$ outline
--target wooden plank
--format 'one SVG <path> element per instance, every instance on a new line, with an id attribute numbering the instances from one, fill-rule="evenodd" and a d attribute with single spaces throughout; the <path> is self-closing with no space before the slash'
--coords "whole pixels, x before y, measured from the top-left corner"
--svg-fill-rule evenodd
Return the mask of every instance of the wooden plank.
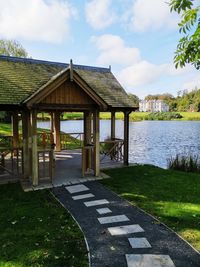
<path id="1" fill-rule="evenodd" d="M 61 144 L 60 129 L 60 113 L 59 111 L 55 111 L 54 114 L 54 141 L 56 145 L 55 147 L 55 151 L 60 151 L 61 149 Z"/>
<path id="2" fill-rule="evenodd" d="M 129 164 L 129 116 L 130 112 L 126 111 L 128 112 L 124 112 L 124 165 L 128 166 Z"/>
<path id="3" fill-rule="evenodd" d="M 90 145 L 91 143 L 91 112 L 87 111 L 85 111 L 84 114 L 84 146 Z M 86 171 L 89 167 L 90 170 L 92 168 L 91 163 L 92 163 L 91 159 L 92 155 L 92 149 L 86 149 L 84 152 L 83 157 L 85 157 L 83 161 L 85 164 L 84 170 L 85 169 Z"/>
<path id="4" fill-rule="evenodd" d="M 18 112 L 16 111 L 17 112 L 13 112 L 12 117 L 12 124 L 13 140 L 13 146 L 14 148 L 18 148 L 19 146 L 19 130 L 18 123 L 19 125 L 18 116 Z"/>
<path id="5" fill-rule="evenodd" d="M 23 143 L 23 160 L 22 158 L 23 164 L 23 175 L 24 179 L 26 179 L 30 176 L 31 172 L 30 165 L 30 152 L 29 145 L 30 127 L 30 112 L 28 111 L 23 111 L 22 114 L 22 125 Z"/>
<path id="6" fill-rule="evenodd" d="M 115 137 L 115 113 L 113 110 L 111 113 L 111 139 L 114 139 Z"/>
<path id="7" fill-rule="evenodd" d="M 37 114 L 36 110 L 32 110 L 31 113 L 31 127 L 32 145 L 32 182 L 34 186 L 37 186 L 39 182 L 38 175 L 38 165 L 39 167 L 38 160 L 37 142 Z"/>
<path id="8" fill-rule="evenodd" d="M 99 176 L 100 172 L 100 153 L 99 136 L 99 110 L 95 110 L 93 114 L 93 126 L 94 132 L 93 131 L 94 144 L 94 172 L 95 176 Z"/>

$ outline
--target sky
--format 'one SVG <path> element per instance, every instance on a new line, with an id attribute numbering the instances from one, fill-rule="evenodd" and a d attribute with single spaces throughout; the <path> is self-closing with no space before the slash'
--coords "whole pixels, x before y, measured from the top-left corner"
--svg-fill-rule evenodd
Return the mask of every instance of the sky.
<path id="1" fill-rule="evenodd" d="M 166 0 L 47 0 L 0 0 L 0 38 L 14 39 L 20 42 L 32 58 L 60 62 L 69 62 L 71 58 L 74 64 L 79 64 L 103 67 L 111 67 L 113 73 L 128 93 L 136 94 L 142 99 L 149 94 L 160 94 L 168 92 L 176 96 L 178 91 L 187 89 L 190 90 L 200 86 L 200 73 L 193 66 L 189 65 L 182 69 L 175 69 L 173 62 L 174 53 L 180 36 L 178 29 L 178 24 L 180 17 L 175 13 L 170 13 L 168 4 Z"/>

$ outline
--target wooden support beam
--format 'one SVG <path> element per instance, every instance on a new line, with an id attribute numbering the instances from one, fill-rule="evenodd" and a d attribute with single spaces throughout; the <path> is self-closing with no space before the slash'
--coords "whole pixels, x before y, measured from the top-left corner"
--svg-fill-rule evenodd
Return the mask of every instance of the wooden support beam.
<path id="1" fill-rule="evenodd" d="M 17 112 L 13 112 L 12 117 L 12 125 L 13 141 L 13 146 L 14 148 L 18 148 L 19 146 L 19 129 L 18 125 L 19 123 L 18 116 L 18 112 L 16 111 Z"/>
<path id="2" fill-rule="evenodd" d="M 94 133 L 93 131 L 94 145 L 94 174 L 95 176 L 99 176 L 100 172 L 100 153 L 99 134 L 100 130 L 99 123 L 99 110 L 95 110 L 93 114 L 93 127 Z"/>
<path id="3" fill-rule="evenodd" d="M 90 145 L 91 143 L 91 112 L 87 111 L 85 111 L 84 114 L 84 146 Z M 91 153 L 92 152 L 89 148 L 88 151 L 87 149 L 83 155 L 82 155 L 85 166 L 84 168 L 85 170 L 90 169 L 92 168 L 91 159 L 92 156 Z"/>
<path id="4" fill-rule="evenodd" d="M 115 139 L 115 113 L 113 110 L 111 113 L 111 139 Z"/>
<path id="5" fill-rule="evenodd" d="M 61 151 L 61 144 L 60 129 L 60 113 L 59 111 L 55 111 L 54 114 L 54 124 L 53 122 L 54 126 L 54 142 L 56 146 L 55 147 L 55 151 Z"/>
<path id="6" fill-rule="evenodd" d="M 124 114 L 124 165 L 128 166 L 129 164 L 129 116 L 130 112 L 129 111 L 125 111 Z"/>
<path id="7" fill-rule="evenodd" d="M 23 111 L 22 114 L 22 126 L 23 144 L 23 178 L 26 179 L 30 177 L 31 171 L 31 166 L 30 164 L 31 158 L 29 146 L 30 128 L 30 112 L 28 111 Z"/>
<path id="8" fill-rule="evenodd" d="M 36 110 L 32 110 L 31 113 L 31 128 L 32 146 L 32 182 L 34 186 L 37 186 L 39 182 L 39 177 L 38 166 L 39 168 L 38 159 L 37 141 L 37 112 Z"/>

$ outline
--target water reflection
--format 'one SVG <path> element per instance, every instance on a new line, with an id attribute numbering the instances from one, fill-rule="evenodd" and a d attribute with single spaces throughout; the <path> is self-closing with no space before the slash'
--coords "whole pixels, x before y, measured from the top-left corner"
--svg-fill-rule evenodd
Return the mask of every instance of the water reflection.
<path id="1" fill-rule="evenodd" d="M 189 154 L 187 153 L 199 154 L 200 150 L 200 122 L 194 121 L 183 121 L 179 122 L 175 121 L 145 121 L 141 122 L 130 122 L 130 149 L 129 153 L 130 157 L 130 162 L 145 163 L 151 164 L 165 168 L 167 167 L 167 161 L 171 156 L 175 156 L 177 153 L 182 154 Z M 65 132 L 83 132 L 83 121 L 65 121 L 61 123 L 61 130 Z M 103 140 L 109 136 L 110 136 L 110 120 L 101 120 L 100 125 L 100 139 Z M 117 120 L 116 123 L 116 137 L 123 138 L 123 121 Z M 40 122 L 38 126 L 41 127 L 50 128 L 49 122 Z"/>

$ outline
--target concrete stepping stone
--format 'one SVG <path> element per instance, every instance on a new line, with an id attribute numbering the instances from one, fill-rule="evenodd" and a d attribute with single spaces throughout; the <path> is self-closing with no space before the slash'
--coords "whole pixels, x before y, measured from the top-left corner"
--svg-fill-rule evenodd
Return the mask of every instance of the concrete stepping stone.
<path id="1" fill-rule="evenodd" d="M 88 207 L 94 206 L 98 205 L 109 204 L 109 201 L 105 199 L 99 199 L 101 200 L 96 200 L 92 201 L 84 202 L 85 206 Z"/>
<path id="2" fill-rule="evenodd" d="M 126 254 L 127 266 L 130 267 L 175 267 L 174 263 L 168 255 L 162 255 L 144 254 Z"/>
<path id="3" fill-rule="evenodd" d="M 151 246 L 147 239 L 143 237 L 141 238 L 128 238 L 130 244 L 132 248 L 151 248 Z"/>
<path id="4" fill-rule="evenodd" d="M 98 218 L 98 220 L 100 223 L 101 224 L 117 223 L 120 222 L 129 221 L 129 218 L 125 215 L 116 215 L 114 216 L 109 216 Z"/>
<path id="5" fill-rule="evenodd" d="M 72 197 L 73 200 L 81 200 L 82 199 L 94 197 L 94 195 L 90 193 L 89 194 L 85 194 L 73 196 Z"/>
<path id="6" fill-rule="evenodd" d="M 82 184 L 77 184 L 79 185 L 67 186 L 65 187 L 68 192 L 71 193 L 71 194 L 80 192 L 89 190 L 89 188 Z"/>
<path id="7" fill-rule="evenodd" d="M 120 226 L 114 227 L 109 227 L 108 230 L 109 231 L 111 235 L 125 235 L 133 233 L 144 232 L 144 230 L 139 226 L 141 225 L 135 224 L 131 225 Z"/>
<path id="8" fill-rule="evenodd" d="M 111 213 L 113 212 L 108 208 L 100 208 L 95 210 L 101 215 Z"/>

